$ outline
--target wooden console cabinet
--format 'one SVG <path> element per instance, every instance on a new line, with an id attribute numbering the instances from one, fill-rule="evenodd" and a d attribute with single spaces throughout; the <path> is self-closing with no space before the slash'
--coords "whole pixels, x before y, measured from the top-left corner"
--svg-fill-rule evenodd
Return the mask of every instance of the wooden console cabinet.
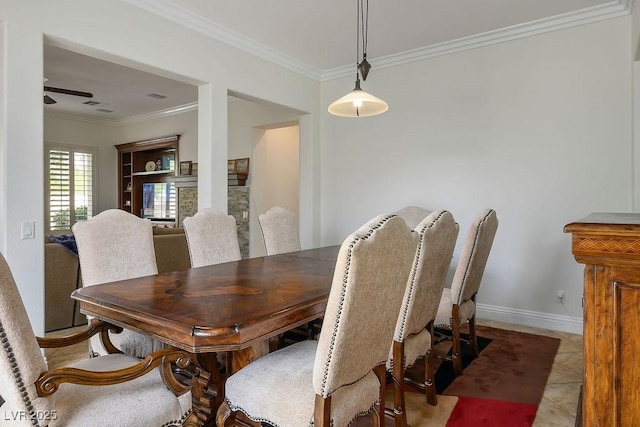
<path id="1" fill-rule="evenodd" d="M 165 137 L 116 145 L 118 153 L 118 192 L 119 208 L 139 216 L 143 216 L 143 184 L 158 183 L 172 183 L 171 178 L 177 175 L 179 160 L 178 152 L 179 140 L 179 134 Z M 167 221 L 167 225 L 175 225 L 175 220 Z M 154 164 L 153 168 L 146 167 L 152 163 Z"/>
<path id="2" fill-rule="evenodd" d="M 564 231 L 572 234 L 572 252 L 577 262 L 585 265 L 584 276 L 584 379 L 581 404 L 582 416 L 578 420 L 586 427 L 640 426 L 640 214 L 594 213 L 581 220 L 566 225 Z"/>

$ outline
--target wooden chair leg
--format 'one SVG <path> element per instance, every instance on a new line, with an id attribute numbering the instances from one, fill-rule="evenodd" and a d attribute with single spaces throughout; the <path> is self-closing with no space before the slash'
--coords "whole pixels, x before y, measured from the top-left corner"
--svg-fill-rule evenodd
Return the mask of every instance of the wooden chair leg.
<path id="1" fill-rule="evenodd" d="M 331 396 L 324 398 L 321 396 L 316 394 L 315 400 L 314 415 L 314 426 L 323 427 L 330 427 Z"/>
<path id="2" fill-rule="evenodd" d="M 404 344 L 394 340 L 393 345 L 393 369 L 392 373 L 394 392 L 394 405 L 393 414 L 396 427 L 407 427 L 407 422 L 405 409 L 404 386 Z"/>
<path id="3" fill-rule="evenodd" d="M 433 406 L 437 406 L 437 396 L 436 392 L 435 383 L 433 379 L 433 372 L 431 352 L 429 351 L 424 359 L 424 364 L 425 376 L 424 381 L 425 395 L 427 403 Z"/>
<path id="4" fill-rule="evenodd" d="M 385 427 L 385 419 L 384 415 L 385 411 L 385 405 L 386 383 L 386 364 L 382 364 L 374 367 L 374 372 L 378 379 L 380 384 L 379 393 L 379 402 L 376 409 L 378 414 L 379 423 L 379 427 Z"/>
<path id="5" fill-rule="evenodd" d="M 477 358 L 479 354 L 478 344 L 476 331 L 475 316 L 473 316 L 469 321 L 469 343 L 471 348 L 471 352 L 474 358 Z"/>
<path id="6" fill-rule="evenodd" d="M 379 413 L 377 408 L 373 408 L 375 409 L 372 412 L 372 427 L 380 427 L 380 419 L 383 418 L 384 418 L 384 413 L 382 414 Z"/>
<path id="7" fill-rule="evenodd" d="M 454 304 L 452 310 L 452 360 L 455 376 L 462 375 L 463 371 L 461 356 L 460 326 L 459 308 L 458 305 Z"/>

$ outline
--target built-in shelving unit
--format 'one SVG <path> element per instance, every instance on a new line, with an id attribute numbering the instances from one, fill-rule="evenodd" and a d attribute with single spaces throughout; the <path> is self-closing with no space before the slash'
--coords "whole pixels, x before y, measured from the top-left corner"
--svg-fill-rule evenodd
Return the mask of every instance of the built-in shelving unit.
<path id="1" fill-rule="evenodd" d="M 165 183 L 171 186 L 167 188 L 167 200 L 162 207 L 167 207 L 175 213 L 175 189 L 171 179 L 177 175 L 179 160 L 179 135 L 173 135 L 164 137 L 121 144 L 114 146 L 118 151 L 118 200 L 119 208 L 141 217 L 149 217 L 153 220 L 165 222 L 169 225 L 175 225 L 175 215 L 172 221 L 170 217 L 157 218 L 152 215 L 149 204 L 150 200 L 144 201 L 145 194 L 145 184 L 159 184 Z M 150 186 L 146 185 L 146 189 L 149 190 Z M 156 194 L 156 205 L 158 198 Z"/>

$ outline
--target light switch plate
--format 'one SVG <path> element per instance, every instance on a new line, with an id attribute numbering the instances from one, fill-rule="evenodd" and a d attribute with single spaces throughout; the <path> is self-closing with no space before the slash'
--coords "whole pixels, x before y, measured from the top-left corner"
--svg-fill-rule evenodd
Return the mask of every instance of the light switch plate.
<path id="1" fill-rule="evenodd" d="M 35 221 L 25 221 L 21 223 L 21 235 L 23 240 L 30 239 L 35 239 Z"/>

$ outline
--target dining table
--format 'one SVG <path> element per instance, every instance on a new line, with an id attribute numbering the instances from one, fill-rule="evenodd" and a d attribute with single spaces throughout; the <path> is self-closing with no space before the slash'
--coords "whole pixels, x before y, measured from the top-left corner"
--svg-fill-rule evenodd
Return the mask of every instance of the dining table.
<path id="1" fill-rule="evenodd" d="M 73 292 L 72 296 L 80 305 L 81 313 L 114 325 L 141 333 L 188 352 L 195 369 L 191 380 L 192 410 L 183 426 L 214 426 L 216 411 L 224 400 L 224 384 L 226 377 L 267 352 L 269 339 L 311 321 L 323 317 L 332 283 L 336 261 L 340 246 L 328 246 L 319 248 L 253 258 L 84 287 Z M 223 367 L 217 360 L 220 353 L 224 353 L 227 361 Z"/>

